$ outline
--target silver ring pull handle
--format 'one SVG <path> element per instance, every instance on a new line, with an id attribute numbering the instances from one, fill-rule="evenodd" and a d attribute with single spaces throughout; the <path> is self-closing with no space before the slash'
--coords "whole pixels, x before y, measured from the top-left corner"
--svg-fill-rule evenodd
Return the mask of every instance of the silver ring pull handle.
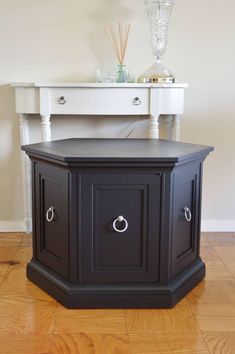
<path id="1" fill-rule="evenodd" d="M 57 98 L 57 102 L 62 105 L 64 105 L 66 102 L 66 100 L 64 96 L 59 96 L 61 97 Z"/>
<path id="2" fill-rule="evenodd" d="M 49 222 L 53 221 L 53 220 L 55 216 L 55 210 L 53 206 L 49 208 L 46 213 L 46 220 Z"/>
<path id="3" fill-rule="evenodd" d="M 192 216 L 191 212 L 189 208 L 185 206 L 184 209 L 184 214 L 185 218 L 189 223 L 191 221 L 192 217 Z"/>
<path id="4" fill-rule="evenodd" d="M 118 218 L 116 218 L 113 222 L 113 228 L 116 232 L 121 233 L 125 232 L 126 231 L 128 227 L 128 223 L 126 219 L 122 216 L 118 216 Z M 123 222 L 125 226 L 124 227 L 123 229 L 119 229 L 116 227 L 116 223 L 118 222 L 121 223 Z"/>
<path id="5" fill-rule="evenodd" d="M 140 105 L 142 101 L 141 101 L 139 97 L 135 97 L 133 100 L 133 105 Z"/>

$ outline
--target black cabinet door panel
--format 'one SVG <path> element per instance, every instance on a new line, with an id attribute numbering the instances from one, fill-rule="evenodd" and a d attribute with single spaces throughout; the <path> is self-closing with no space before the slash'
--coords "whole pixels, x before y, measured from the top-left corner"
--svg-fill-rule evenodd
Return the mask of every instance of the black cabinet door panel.
<path id="1" fill-rule="evenodd" d="M 102 282 L 120 283 L 131 282 L 158 282 L 160 215 L 161 187 L 161 175 L 157 174 L 121 174 L 108 173 L 104 174 L 82 174 L 82 203 L 83 207 L 82 218 L 82 234 L 85 235 L 82 246 L 82 251 L 83 263 L 82 282 L 87 283 L 103 281 Z M 122 232 L 115 231 L 113 223 L 121 215 L 126 221 L 116 221 L 115 225 L 118 230 L 122 230 L 127 227 L 126 231 Z"/>
<path id="2" fill-rule="evenodd" d="M 200 207 L 199 203 L 200 181 L 200 165 L 197 163 L 190 166 L 181 167 L 173 174 L 174 182 L 174 196 L 173 200 L 174 202 L 173 213 L 172 256 L 172 275 L 174 276 L 186 267 L 196 259 L 198 255 L 198 242 L 200 230 L 199 227 L 199 221 L 200 217 L 199 212 Z M 188 208 L 190 212 L 185 212 L 184 208 Z"/>
<path id="3" fill-rule="evenodd" d="M 36 248 L 36 258 L 38 259 L 47 266 L 51 268 L 63 276 L 68 277 L 68 197 L 69 175 L 67 171 L 61 169 L 40 164 L 36 164 L 35 171 L 35 226 Z M 54 207 L 54 217 L 52 221 L 48 221 L 46 217 L 47 212 L 50 207 Z M 52 213 L 49 211 L 48 219 L 52 218 Z"/>

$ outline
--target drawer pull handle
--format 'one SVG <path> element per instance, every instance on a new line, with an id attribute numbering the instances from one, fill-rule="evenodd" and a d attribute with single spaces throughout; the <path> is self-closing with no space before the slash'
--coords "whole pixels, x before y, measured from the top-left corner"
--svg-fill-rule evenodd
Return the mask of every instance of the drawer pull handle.
<path id="1" fill-rule="evenodd" d="M 66 102 L 66 100 L 64 96 L 59 96 L 61 97 L 57 98 L 57 102 L 62 105 L 64 105 Z"/>
<path id="2" fill-rule="evenodd" d="M 133 105 L 140 105 L 142 101 L 141 101 L 139 97 L 135 97 L 133 100 Z"/>
<path id="3" fill-rule="evenodd" d="M 53 206 L 49 208 L 46 213 L 46 220 L 49 222 L 53 221 L 53 220 L 55 216 L 55 214 L 54 210 L 55 210 Z"/>
<path id="4" fill-rule="evenodd" d="M 184 214 L 185 218 L 189 223 L 191 221 L 192 217 L 192 216 L 191 212 L 189 208 L 185 206 L 184 209 Z"/>
<path id="5" fill-rule="evenodd" d="M 113 229 L 117 232 L 122 233 L 126 231 L 128 227 L 128 223 L 126 219 L 122 216 L 118 216 L 118 218 L 116 218 L 113 222 Z M 119 222 L 124 222 L 125 225 L 123 229 L 119 229 L 116 227 L 116 223 Z"/>

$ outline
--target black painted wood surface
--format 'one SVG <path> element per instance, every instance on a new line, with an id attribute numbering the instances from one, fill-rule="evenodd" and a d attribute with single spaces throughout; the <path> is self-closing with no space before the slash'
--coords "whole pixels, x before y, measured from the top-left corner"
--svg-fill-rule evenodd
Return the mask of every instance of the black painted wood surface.
<path id="1" fill-rule="evenodd" d="M 162 182 L 162 175 L 158 174 L 125 174 L 105 173 L 101 174 L 91 173 L 82 174 L 82 184 L 81 198 L 83 207 L 81 212 L 83 221 L 82 226 L 82 235 L 86 235 L 83 240 L 82 249 L 82 283 L 95 283 L 99 282 L 112 283 L 117 283 L 140 282 L 155 283 L 159 281 L 158 277 L 159 265 L 159 247 L 161 194 Z M 122 233 L 116 232 L 113 228 L 113 220 L 122 215 L 128 222 L 128 227 L 126 231 Z M 125 225 L 120 225 L 121 230 Z"/>
<path id="2" fill-rule="evenodd" d="M 79 139 L 68 139 L 60 141 L 23 146 L 32 161 L 33 191 L 33 258 L 27 268 L 27 277 L 66 306 L 73 308 L 80 307 L 97 308 L 101 307 L 154 308 L 172 307 L 205 276 L 205 267 L 199 252 L 200 237 L 202 162 L 212 148 L 163 140 Z M 121 214 L 129 222 L 126 232 L 118 233 L 113 228 L 113 222 Z M 46 212 L 52 205 L 55 209 L 56 217 L 51 223 L 46 220 Z M 189 223 L 184 217 L 184 207 L 188 207 L 192 213 L 192 219 Z"/>
<path id="3" fill-rule="evenodd" d="M 81 139 L 73 138 L 71 139 L 67 139 L 23 146 L 21 148 L 29 154 L 36 154 L 37 156 L 48 157 L 57 160 L 67 162 L 77 162 L 81 161 L 92 162 L 101 162 L 124 161 L 129 162 L 133 161 L 146 162 L 172 162 L 174 163 L 184 161 L 200 155 L 207 155 L 214 148 L 200 145 L 176 142 L 167 140 L 153 139 Z"/>

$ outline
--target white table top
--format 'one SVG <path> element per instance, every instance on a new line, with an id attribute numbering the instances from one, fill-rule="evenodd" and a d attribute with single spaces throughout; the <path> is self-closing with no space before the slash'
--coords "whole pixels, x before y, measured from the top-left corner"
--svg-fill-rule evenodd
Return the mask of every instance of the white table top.
<path id="1" fill-rule="evenodd" d="M 88 88 L 187 88 L 188 86 L 187 84 L 183 83 L 164 84 L 142 83 L 109 83 L 77 82 L 15 82 L 17 83 L 12 83 L 11 86 L 16 87 L 55 87 Z"/>

